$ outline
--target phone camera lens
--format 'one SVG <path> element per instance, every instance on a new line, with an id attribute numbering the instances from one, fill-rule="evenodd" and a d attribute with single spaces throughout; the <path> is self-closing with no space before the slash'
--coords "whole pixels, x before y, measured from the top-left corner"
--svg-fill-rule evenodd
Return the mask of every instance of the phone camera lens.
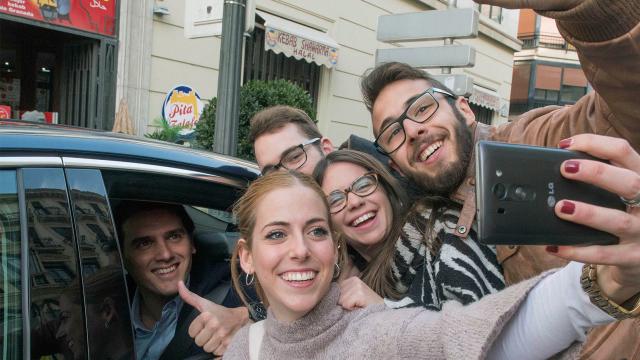
<path id="1" fill-rule="evenodd" d="M 527 194 L 526 190 L 522 187 L 521 186 L 517 186 L 514 191 L 514 193 L 515 197 L 519 200 L 524 200 L 527 198 Z"/>
<path id="2" fill-rule="evenodd" d="M 506 198 L 507 192 L 505 185 L 501 183 L 498 183 L 493 186 L 492 190 L 494 194 L 499 200 L 503 200 Z"/>

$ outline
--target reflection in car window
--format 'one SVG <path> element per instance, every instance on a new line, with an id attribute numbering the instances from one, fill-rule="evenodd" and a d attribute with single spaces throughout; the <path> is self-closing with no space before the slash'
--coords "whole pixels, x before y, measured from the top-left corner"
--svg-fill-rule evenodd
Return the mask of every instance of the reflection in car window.
<path id="1" fill-rule="evenodd" d="M 35 359 L 47 356 L 57 359 L 82 359 L 87 358 L 85 326 L 78 275 L 77 250 L 73 235 L 64 174 L 62 169 L 22 169 L 24 182 L 30 257 L 29 268 L 31 279 L 31 357 Z"/>
<path id="2" fill-rule="evenodd" d="M 0 282 L 0 293 L 2 297 L 0 324 L 2 331 L 0 350 L 3 359 L 22 359 L 22 320 L 21 297 L 20 236 L 20 227 L 16 175 L 16 171 L 0 171 Z"/>
<path id="3" fill-rule="evenodd" d="M 80 244 L 80 258 L 84 288 L 90 359 L 124 359 L 133 357 L 133 336 L 124 273 L 116 239 L 113 221 L 111 217 L 100 171 L 91 169 L 67 169 L 66 173 L 75 223 L 75 231 Z"/>

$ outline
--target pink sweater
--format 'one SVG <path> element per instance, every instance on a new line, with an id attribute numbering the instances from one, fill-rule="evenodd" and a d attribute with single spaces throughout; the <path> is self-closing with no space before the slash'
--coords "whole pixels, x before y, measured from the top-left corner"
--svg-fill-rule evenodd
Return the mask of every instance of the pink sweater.
<path id="1" fill-rule="evenodd" d="M 480 301 L 464 307 L 456 302 L 446 303 L 441 312 L 433 312 L 420 308 L 390 310 L 383 305 L 377 305 L 354 311 L 347 311 L 338 305 L 339 289 L 335 284 L 317 307 L 304 317 L 292 323 L 278 322 L 270 311 L 265 322 L 265 332 L 260 351 L 260 359 L 419 359 L 479 359 L 485 357 L 492 343 L 534 285 L 542 278 L 538 277 L 510 287 L 504 291 L 485 297 Z M 224 356 L 225 359 L 249 359 L 249 326 L 245 326 L 237 333 Z M 571 358 L 578 347 L 574 346 L 567 355 Z"/>

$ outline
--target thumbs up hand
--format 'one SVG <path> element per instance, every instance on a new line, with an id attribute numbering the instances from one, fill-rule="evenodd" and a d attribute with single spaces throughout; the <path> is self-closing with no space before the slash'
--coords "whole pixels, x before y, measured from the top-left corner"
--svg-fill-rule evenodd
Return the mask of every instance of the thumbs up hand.
<path id="1" fill-rule="evenodd" d="M 181 280 L 178 284 L 179 294 L 183 301 L 196 309 L 201 313 L 192 322 L 189 327 L 188 332 L 198 346 L 202 347 L 204 351 L 218 355 L 222 355 L 231 341 L 234 335 L 242 326 L 248 322 L 248 311 L 245 307 L 231 308 L 227 308 L 203 298 L 187 289 Z"/>

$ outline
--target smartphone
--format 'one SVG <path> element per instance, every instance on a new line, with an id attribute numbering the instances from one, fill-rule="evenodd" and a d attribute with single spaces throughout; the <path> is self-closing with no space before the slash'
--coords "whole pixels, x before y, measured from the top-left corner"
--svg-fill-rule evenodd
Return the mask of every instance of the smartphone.
<path id="1" fill-rule="evenodd" d="M 580 201 L 603 207 L 625 210 L 625 206 L 617 195 L 592 185 L 564 178 L 560 173 L 561 162 L 570 159 L 586 159 L 603 161 L 583 153 L 566 150 L 486 141 L 479 141 L 476 146 L 476 186 L 477 218 L 479 241 L 486 244 L 537 245 L 605 245 L 618 243 L 618 238 L 608 233 L 561 219 L 555 215 L 554 208 L 556 202 L 564 199 Z"/>

